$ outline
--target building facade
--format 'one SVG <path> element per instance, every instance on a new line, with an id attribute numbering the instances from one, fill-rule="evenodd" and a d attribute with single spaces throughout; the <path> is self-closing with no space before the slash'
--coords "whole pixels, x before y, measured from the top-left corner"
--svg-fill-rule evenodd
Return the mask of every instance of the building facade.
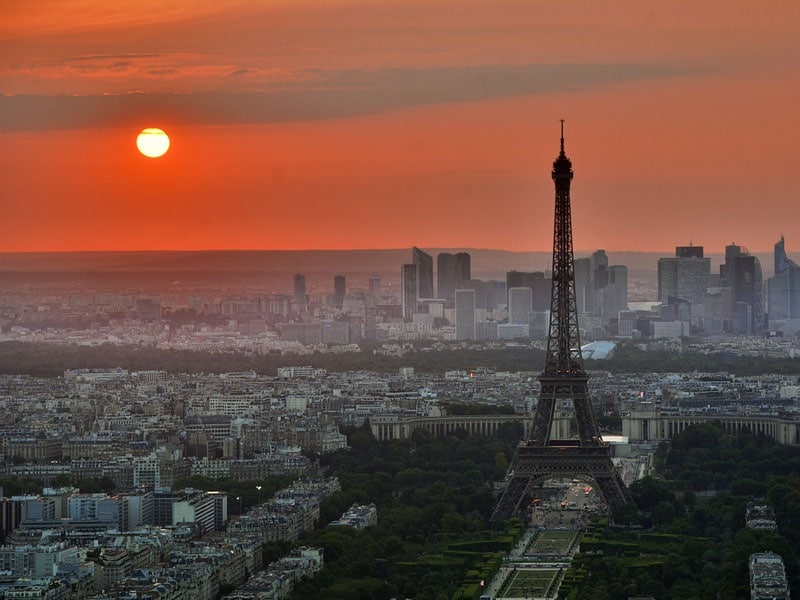
<path id="1" fill-rule="evenodd" d="M 454 300 L 456 290 L 462 282 L 467 281 L 471 279 L 471 258 L 469 254 L 464 252 L 454 254 L 450 253 L 440 253 L 437 257 L 437 297 L 441 299 Z"/>
<path id="2" fill-rule="evenodd" d="M 693 305 L 702 305 L 709 285 L 710 271 L 710 259 L 702 256 L 703 252 L 703 246 L 691 246 L 687 247 L 676 247 L 676 257 L 662 258 L 658 262 L 658 286 L 659 302 L 668 303 L 671 297 L 686 301 Z"/>
<path id="3" fill-rule="evenodd" d="M 417 299 L 422 298 L 429 299 L 434 297 L 433 270 L 433 257 L 417 247 L 412 247 L 412 264 L 416 266 L 417 288 Z"/>
<path id="4" fill-rule="evenodd" d="M 768 279 L 768 292 L 767 311 L 771 330 L 775 328 L 774 324 L 782 320 L 795 319 L 800 319 L 800 267 L 786 256 L 784 237 L 782 235 L 780 239 L 774 246 L 774 276 Z"/>
<path id="5" fill-rule="evenodd" d="M 417 301 L 419 297 L 417 285 L 417 265 L 413 264 L 403 264 L 401 270 L 401 291 L 402 313 L 403 318 L 410 320 L 417 309 Z"/>
<path id="6" fill-rule="evenodd" d="M 511 324 L 528 324 L 532 310 L 533 300 L 533 290 L 528 287 L 516 287 L 508 289 L 508 322 Z"/>
<path id="7" fill-rule="evenodd" d="M 475 290 L 470 290 L 460 289 L 455 291 L 455 318 L 456 340 L 475 340 Z"/>

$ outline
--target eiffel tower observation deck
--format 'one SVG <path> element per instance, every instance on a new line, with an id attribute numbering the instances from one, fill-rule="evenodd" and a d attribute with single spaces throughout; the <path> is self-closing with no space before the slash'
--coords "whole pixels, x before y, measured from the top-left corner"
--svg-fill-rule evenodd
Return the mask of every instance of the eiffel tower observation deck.
<path id="1" fill-rule="evenodd" d="M 541 388 L 529 439 L 523 441 L 518 448 L 516 464 L 506 489 L 495 507 L 492 520 L 503 520 L 517 515 L 533 488 L 549 479 L 562 478 L 579 478 L 596 482 L 596 488 L 610 511 L 615 511 L 631 499 L 629 493 L 611 460 L 610 447 L 603 442 L 592 408 L 588 387 L 588 379 L 583 366 L 577 312 L 570 196 L 570 186 L 573 176 L 572 163 L 565 153 L 563 119 L 561 125 L 560 153 L 553 164 L 552 176 L 555 186 L 555 209 L 552 266 L 552 296 L 545 369 L 539 377 Z M 554 412 L 558 401 L 569 401 L 573 403 L 577 427 L 577 439 L 551 439 Z"/>

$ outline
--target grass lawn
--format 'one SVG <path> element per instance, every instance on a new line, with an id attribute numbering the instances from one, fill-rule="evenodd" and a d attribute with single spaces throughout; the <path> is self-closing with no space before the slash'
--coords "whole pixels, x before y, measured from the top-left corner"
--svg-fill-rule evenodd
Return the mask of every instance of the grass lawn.
<path id="1" fill-rule="evenodd" d="M 549 553 L 554 554 L 564 555 L 577 538 L 579 533 L 575 531 L 546 530 L 539 533 L 534 539 L 526 550 L 526 554 L 545 554 Z"/>
<path id="2" fill-rule="evenodd" d="M 554 582 L 559 572 L 559 569 L 517 569 L 509 574 L 498 595 L 498 598 L 524 598 L 541 597 L 545 596 L 550 587 Z"/>

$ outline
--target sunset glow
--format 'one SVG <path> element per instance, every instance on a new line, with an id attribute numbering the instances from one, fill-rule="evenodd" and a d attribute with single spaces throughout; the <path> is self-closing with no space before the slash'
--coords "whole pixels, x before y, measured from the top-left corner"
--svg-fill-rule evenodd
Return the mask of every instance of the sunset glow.
<path id="1" fill-rule="evenodd" d="M 754 250 L 769 250 L 783 232 L 790 246 L 800 246 L 800 231 L 789 231 L 800 190 L 796 133 L 800 128 L 800 46 L 795 42 L 800 3 L 778 0 L 767 11 L 755 4 L 725 0 L 657 5 L 630 0 L 598 5 L 509 0 L 500 10 L 495 2 L 352 1 L 197 1 L 172 9 L 157 1 L 47 0 L 37 4 L 11 3 L 0 10 L 0 168 L 4 230 L 0 251 L 167 249 L 254 249 L 460 247 L 548 250 L 552 236 L 552 183 L 548 172 L 558 149 L 559 119 L 564 118 L 567 149 L 574 164 L 573 216 L 577 249 L 662 251 L 692 241 L 716 252 L 732 241 Z M 132 148 L 132 135 L 153 123 L 181 142 L 161 160 L 146 160 Z"/>

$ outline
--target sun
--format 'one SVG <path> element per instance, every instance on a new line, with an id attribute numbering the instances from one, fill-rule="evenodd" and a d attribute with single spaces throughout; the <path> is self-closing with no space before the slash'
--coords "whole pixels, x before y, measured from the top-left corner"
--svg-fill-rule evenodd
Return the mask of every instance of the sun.
<path id="1" fill-rule="evenodd" d="M 162 157 L 168 150 L 170 146 L 170 140 L 168 136 L 162 129 L 156 128 L 145 128 L 138 134 L 136 142 L 137 148 L 143 155 L 152 158 Z"/>

